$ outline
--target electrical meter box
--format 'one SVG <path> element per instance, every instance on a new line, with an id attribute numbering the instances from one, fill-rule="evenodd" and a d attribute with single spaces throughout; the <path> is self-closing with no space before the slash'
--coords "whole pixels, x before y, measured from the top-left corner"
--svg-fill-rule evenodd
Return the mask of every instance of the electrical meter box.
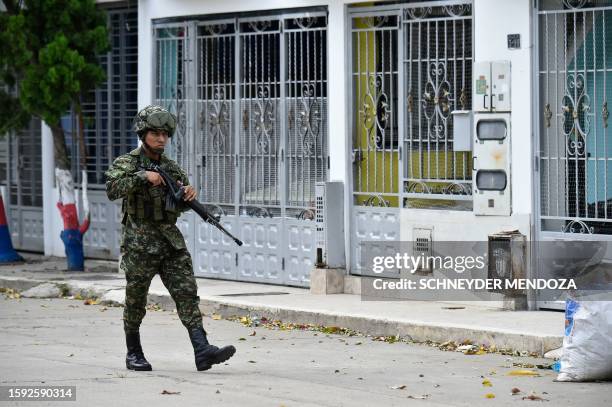
<path id="1" fill-rule="evenodd" d="M 473 164 L 474 208 L 475 215 L 510 215 L 511 211 L 510 154 L 510 114 L 506 113 L 475 114 L 474 121 L 474 141 Z"/>
<path id="2" fill-rule="evenodd" d="M 483 62 L 474 62 L 474 69 L 473 104 L 475 112 L 510 112 L 511 108 L 510 101 L 510 61 L 485 61 Z"/>

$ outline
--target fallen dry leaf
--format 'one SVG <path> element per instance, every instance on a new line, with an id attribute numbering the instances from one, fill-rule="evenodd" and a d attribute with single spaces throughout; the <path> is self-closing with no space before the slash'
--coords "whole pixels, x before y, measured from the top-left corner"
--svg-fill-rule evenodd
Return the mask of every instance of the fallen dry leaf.
<path id="1" fill-rule="evenodd" d="M 490 380 L 485 378 L 482 382 L 482 385 L 485 387 L 492 387 L 492 382 L 491 384 Z"/>
<path id="2" fill-rule="evenodd" d="M 485 393 L 485 398 L 490 399 L 491 399 L 495 398 L 495 394 L 491 393 L 487 393 L 486 395 Z"/>
<path id="3" fill-rule="evenodd" d="M 530 370 L 513 370 L 507 373 L 510 376 L 540 376 L 538 372 Z"/>
<path id="4" fill-rule="evenodd" d="M 89 298 L 84 301 L 84 305 L 96 305 L 100 302 L 96 299 Z"/>
<path id="5" fill-rule="evenodd" d="M 530 369 L 537 367 L 533 364 L 524 362 L 514 362 L 513 365 L 515 367 Z"/>
<path id="6" fill-rule="evenodd" d="M 477 354 L 478 348 L 474 345 L 469 344 L 465 344 L 456 348 L 457 353 L 458 352 L 462 352 L 466 355 L 473 355 Z"/>
<path id="7" fill-rule="evenodd" d="M 254 331 L 250 334 L 248 335 L 250 336 L 255 336 L 256 335 L 256 331 Z"/>
<path id="8" fill-rule="evenodd" d="M 212 317 L 213 320 L 221 320 L 221 316 L 217 314 L 213 314 Z"/>
<path id="9" fill-rule="evenodd" d="M 518 388 L 515 387 L 511 389 L 512 396 L 513 395 L 515 395 L 521 392 L 522 391 Z"/>
<path id="10" fill-rule="evenodd" d="M 417 396 L 410 395 L 406 398 L 413 399 L 428 399 L 430 395 L 428 394 L 423 394 L 425 395 Z"/>
<path id="11" fill-rule="evenodd" d="M 176 395 L 180 394 L 180 392 L 168 391 L 169 390 L 164 390 L 159 394 L 168 395 Z"/>
<path id="12" fill-rule="evenodd" d="M 395 386 L 391 386 L 391 389 L 402 390 L 406 389 L 407 386 L 405 385 L 397 385 Z"/>
<path id="13" fill-rule="evenodd" d="M 2 292 L 5 294 L 5 298 L 12 299 L 20 299 L 21 296 L 19 292 L 14 289 L 10 288 L 4 288 Z"/>
<path id="14" fill-rule="evenodd" d="M 549 401 L 533 393 L 528 396 L 522 397 L 522 400 L 541 401 Z"/>

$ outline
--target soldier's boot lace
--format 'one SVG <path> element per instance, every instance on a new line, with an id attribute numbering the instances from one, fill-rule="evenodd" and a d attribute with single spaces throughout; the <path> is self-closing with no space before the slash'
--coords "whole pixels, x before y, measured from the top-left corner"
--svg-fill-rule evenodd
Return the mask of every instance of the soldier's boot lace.
<path id="1" fill-rule="evenodd" d="M 152 367 L 146 359 L 143 353 L 142 348 L 140 342 L 140 336 L 138 332 L 134 333 L 126 333 L 126 343 L 127 347 L 126 364 L 127 369 L 131 370 L 142 371 L 151 371 Z"/>
<path id="2" fill-rule="evenodd" d="M 231 345 L 220 348 L 209 343 L 206 336 L 206 333 L 202 327 L 196 327 L 188 330 L 189 334 L 194 350 L 196 367 L 198 371 L 202 371 L 210 369 L 213 365 L 225 362 L 227 360 L 233 356 L 236 351 L 235 347 Z"/>

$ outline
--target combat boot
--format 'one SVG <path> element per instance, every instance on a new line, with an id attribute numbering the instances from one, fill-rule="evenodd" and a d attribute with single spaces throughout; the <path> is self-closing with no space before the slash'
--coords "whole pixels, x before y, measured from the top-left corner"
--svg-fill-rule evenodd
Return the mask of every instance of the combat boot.
<path id="1" fill-rule="evenodd" d="M 202 327 L 198 327 L 189 329 L 189 334 L 194 350 L 196 367 L 198 371 L 202 371 L 210 369 L 212 365 L 224 362 L 233 356 L 236 350 L 234 346 L 231 345 L 220 348 L 209 343 L 206 336 L 206 333 Z"/>
<path id="2" fill-rule="evenodd" d="M 140 336 L 138 332 L 134 333 L 126 333 L 126 342 L 127 346 L 126 365 L 127 369 L 131 370 L 142 371 L 151 371 L 152 367 L 146 359 L 143 353 L 142 348 L 140 342 Z"/>

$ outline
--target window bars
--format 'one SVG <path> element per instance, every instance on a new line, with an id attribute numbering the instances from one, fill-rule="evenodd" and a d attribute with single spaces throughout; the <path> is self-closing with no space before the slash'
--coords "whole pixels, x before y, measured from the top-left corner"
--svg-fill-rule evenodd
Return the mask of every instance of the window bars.
<path id="1" fill-rule="evenodd" d="M 86 163 L 89 187 L 96 189 L 104 188 L 104 173 L 115 158 L 137 147 L 137 139 L 132 129 L 132 121 L 137 112 L 138 65 L 137 38 L 138 33 L 137 22 L 137 11 L 133 8 L 120 7 L 106 9 L 111 48 L 107 54 L 100 56 L 101 67 L 106 72 L 106 80 L 94 90 L 85 95 L 82 106 L 84 119 L 84 136 L 87 149 L 87 158 Z M 68 147 L 71 155 L 72 173 L 76 181 L 81 182 L 79 141 L 77 135 L 78 127 L 76 117 L 72 115 L 64 127 Z"/>
<path id="2" fill-rule="evenodd" d="M 539 137 L 540 205 L 542 230 L 567 233 L 602 234 L 612 234 L 612 177 L 611 168 L 612 147 L 609 138 L 609 108 L 612 92 L 612 1 L 565 0 L 561 1 L 541 1 L 538 14 L 539 52 Z"/>
<path id="3" fill-rule="evenodd" d="M 155 93 L 157 101 L 177 114 L 184 124 L 172 140 L 177 160 L 194 175 L 202 200 L 222 211 L 257 216 L 296 216 L 315 207 L 315 183 L 327 178 L 327 13 L 318 13 L 282 14 L 269 17 L 245 17 L 220 20 L 157 25 L 155 29 L 156 68 Z M 190 125 L 194 132 L 185 131 Z"/>
<path id="4" fill-rule="evenodd" d="M 408 4 L 399 8 L 387 7 L 372 7 L 367 12 L 358 7 L 351 13 L 352 91 L 353 119 L 352 137 L 353 189 L 356 204 L 375 206 L 399 206 L 401 197 L 404 206 L 427 207 L 444 205 L 455 209 L 466 208 L 471 204 L 471 152 L 453 151 L 453 125 L 452 110 L 471 110 L 472 44 L 472 15 L 470 2 L 432 2 L 426 6 Z"/>

